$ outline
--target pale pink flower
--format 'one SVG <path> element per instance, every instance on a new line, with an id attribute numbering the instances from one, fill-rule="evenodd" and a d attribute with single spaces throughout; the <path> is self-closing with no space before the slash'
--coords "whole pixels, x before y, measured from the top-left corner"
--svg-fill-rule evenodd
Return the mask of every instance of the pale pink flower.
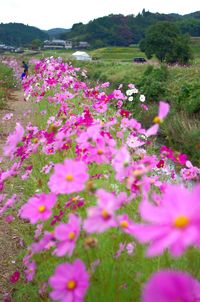
<path id="1" fill-rule="evenodd" d="M 6 143 L 4 147 L 4 155 L 9 157 L 12 158 L 17 148 L 18 143 L 21 142 L 24 135 L 24 129 L 18 122 L 14 131 L 8 137 Z"/>
<path id="2" fill-rule="evenodd" d="M 98 198 L 97 206 L 95 206 L 89 207 L 87 211 L 88 215 L 85 221 L 84 220 L 84 224 L 83 228 L 89 233 L 95 233 L 95 232 L 99 233 L 103 232 L 109 228 L 117 225 L 114 214 L 115 214 L 115 210 L 119 207 L 119 205 L 115 197 L 112 193 L 107 192 L 102 189 L 99 189 L 96 194 Z"/>
<path id="3" fill-rule="evenodd" d="M 154 118 L 153 122 L 157 124 L 158 124 L 162 123 L 165 118 L 167 115 L 169 111 L 170 107 L 168 103 L 164 102 L 160 101 L 162 102 L 159 102 L 159 109 L 158 116 Z"/>
<path id="4" fill-rule="evenodd" d="M 50 178 L 48 185 L 52 192 L 58 194 L 68 194 L 81 191 L 84 189 L 85 184 L 89 177 L 89 176 L 87 172 L 87 167 L 85 163 L 80 161 L 76 161 L 72 159 L 66 159 L 63 164 L 55 164 L 54 171 Z"/>
<path id="5" fill-rule="evenodd" d="M 180 256 L 188 246 L 199 245 L 200 239 L 200 201 L 199 203 L 200 186 L 194 187 L 192 191 L 185 188 L 181 185 L 168 185 L 165 192 L 162 197 L 162 201 L 159 206 L 151 204 L 151 203 L 145 200 L 141 203 L 140 207 L 141 217 L 147 223 L 143 224 L 135 225 L 134 236 L 142 243 L 150 243 L 147 253 L 148 256 L 153 256 L 162 254 L 164 250 L 168 248 L 173 256 Z"/>

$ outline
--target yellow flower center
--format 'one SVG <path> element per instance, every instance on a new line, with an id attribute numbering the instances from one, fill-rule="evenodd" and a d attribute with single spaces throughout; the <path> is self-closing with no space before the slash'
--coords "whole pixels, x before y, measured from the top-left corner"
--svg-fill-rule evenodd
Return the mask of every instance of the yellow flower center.
<path id="1" fill-rule="evenodd" d="M 97 152 L 98 155 L 102 155 L 103 154 L 103 150 L 101 149 L 100 148 Z"/>
<path id="2" fill-rule="evenodd" d="M 177 217 L 174 221 L 174 226 L 178 228 L 186 228 L 184 227 L 188 226 L 189 222 L 189 218 L 188 218 L 185 216 L 181 216 Z"/>
<path id="3" fill-rule="evenodd" d="M 76 289 L 75 288 L 76 286 L 76 282 L 73 280 L 71 280 L 67 282 L 67 289 L 70 290 Z"/>
<path id="4" fill-rule="evenodd" d="M 70 232 L 68 236 L 69 239 L 72 240 L 75 238 L 75 233 L 74 232 Z"/>
<path id="5" fill-rule="evenodd" d="M 159 116 L 156 116 L 153 120 L 153 122 L 157 124 L 161 124 L 162 122 L 162 121 Z"/>
<path id="6" fill-rule="evenodd" d="M 120 222 L 120 226 L 123 228 L 127 228 L 129 225 L 128 221 L 124 220 Z"/>
<path id="7" fill-rule="evenodd" d="M 67 175 L 66 175 L 65 179 L 68 181 L 73 181 L 74 178 L 73 175 L 69 174 Z"/>
<path id="8" fill-rule="evenodd" d="M 43 205 L 41 205 L 41 207 L 40 205 L 38 209 L 40 213 L 43 213 L 45 211 L 46 207 Z"/>
<path id="9" fill-rule="evenodd" d="M 106 220 L 110 218 L 110 214 L 106 211 L 108 210 L 103 209 L 102 212 L 102 217 Z"/>

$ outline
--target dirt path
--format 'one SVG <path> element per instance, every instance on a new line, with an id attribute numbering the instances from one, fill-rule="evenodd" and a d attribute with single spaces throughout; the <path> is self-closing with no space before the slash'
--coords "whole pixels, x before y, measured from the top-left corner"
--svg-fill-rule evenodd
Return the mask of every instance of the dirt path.
<path id="1" fill-rule="evenodd" d="M 4 301 L 5 294 L 10 293 L 11 289 L 10 277 L 17 269 L 18 263 L 17 265 L 16 257 L 19 252 L 20 246 L 20 239 L 17 235 L 16 231 L 9 223 L 5 223 L 4 219 L 0 217 L 0 301 Z M 30 113 L 28 114 L 26 113 L 31 111 L 32 104 L 24 101 L 23 92 L 19 90 L 15 90 L 10 92 L 10 96 L 7 104 L 7 108 L 3 110 L 0 110 L 0 158 L 2 155 L 2 148 L 6 140 L 7 136 L 15 127 L 17 121 L 20 121 L 22 125 L 26 125 L 30 118 Z M 2 117 L 8 113 L 13 113 L 13 119 L 9 120 L 2 123 Z"/>

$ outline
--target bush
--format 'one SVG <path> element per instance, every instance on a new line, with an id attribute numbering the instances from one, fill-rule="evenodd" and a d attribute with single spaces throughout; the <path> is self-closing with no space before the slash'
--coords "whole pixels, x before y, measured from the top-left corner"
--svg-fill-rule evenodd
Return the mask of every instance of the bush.
<path id="1" fill-rule="evenodd" d="M 144 94 L 146 97 L 148 101 L 153 101 L 151 100 L 157 101 L 161 98 L 162 98 L 166 91 L 167 86 L 166 83 L 169 74 L 168 70 L 166 66 L 162 65 L 159 67 L 154 67 L 153 65 L 149 65 L 151 66 L 148 66 L 143 75 L 138 85 L 140 89 L 140 92 Z"/>

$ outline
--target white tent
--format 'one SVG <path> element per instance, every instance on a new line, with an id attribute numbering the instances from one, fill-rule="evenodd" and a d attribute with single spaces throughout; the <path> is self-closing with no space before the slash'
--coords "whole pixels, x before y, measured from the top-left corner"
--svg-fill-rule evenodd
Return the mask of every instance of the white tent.
<path id="1" fill-rule="evenodd" d="M 71 55 L 77 60 L 86 61 L 91 61 L 92 59 L 86 52 L 78 51 L 76 51 L 76 52 Z"/>

